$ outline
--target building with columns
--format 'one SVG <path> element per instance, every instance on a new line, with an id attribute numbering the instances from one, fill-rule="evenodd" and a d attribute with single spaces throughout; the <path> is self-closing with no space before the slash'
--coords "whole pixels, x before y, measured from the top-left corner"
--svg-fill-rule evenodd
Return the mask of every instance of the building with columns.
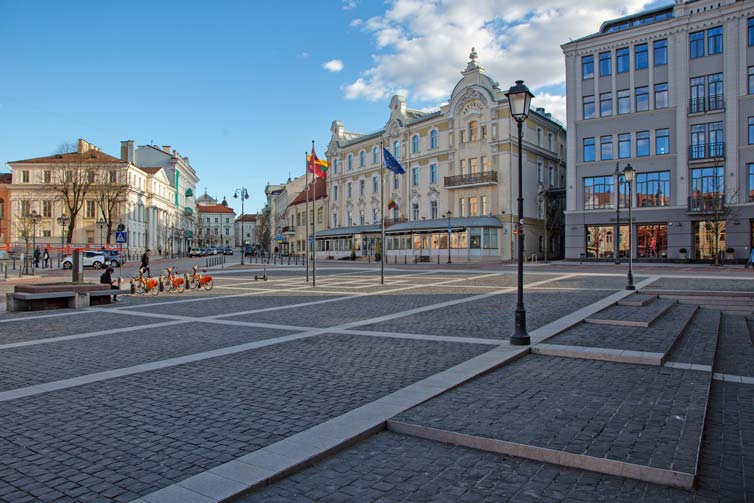
<path id="1" fill-rule="evenodd" d="M 196 237 L 198 246 L 203 247 L 225 247 L 234 246 L 236 241 L 235 234 L 235 211 L 229 207 L 226 198 L 219 204 L 215 198 L 208 196 L 205 191 L 205 194 L 196 199 L 197 218 L 197 222 L 196 226 L 197 230 Z"/>
<path id="2" fill-rule="evenodd" d="M 680 259 L 712 260 L 725 254 L 743 260 L 751 250 L 754 233 L 754 2 L 729 0 L 675 0 L 675 4 L 604 22 L 597 33 L 562 45 L 566 63 L 568 147 L 566 234 L 566 258 L 628 256 L 629 246 L 627 208 L 632 205 L 632 256 L 651 260 Z M 630 163 L 636 172 L 631 197 L 620 173 Z"/>
<path id="3" fill-rule="evenodd" d="M 334 258 L 355 252 L 357 256 L 380 252 L 380 218 L 386 218 L 387 257 L 404 255 L 414 260 L 431 260 L 433 256 L 447 257 L 449 238 L 451 255 L 471 260 L 485 255 L 510 260 L 515 258 L 514 230 L 517 219 L 517 172 L 518 154 L 516 121 L 511 117 L 505 90 L 484 71 L 473 48 L 468 63 L 446 104 L 433 113 L 408 108 L 403 96 L 393 96 L 389 104 L 390 114 L 385 124 L 377 132 L 365 134 L 348 131 L 340 121 L 333 121 L 326 155 L 330 165 L 328 176 L 328 229 L 317 234 L 318 255 Z M 562 187 L 565 181 L 565 128 L 541 108 L 531 111 L 524 124 L 523 149 L 525 255 L 541 255 L 545 248 L 544 216 L 547 198 L 539 202 L 538 195 Z M 384 145 L 407 171 L 405 175 L 396 175 L 386 169 L 383 174 L 384 206 L 380 204 L 380 170 Z M 549 233 L 550 256 L 559 254 L 562 237 L 555 233 Z"/>

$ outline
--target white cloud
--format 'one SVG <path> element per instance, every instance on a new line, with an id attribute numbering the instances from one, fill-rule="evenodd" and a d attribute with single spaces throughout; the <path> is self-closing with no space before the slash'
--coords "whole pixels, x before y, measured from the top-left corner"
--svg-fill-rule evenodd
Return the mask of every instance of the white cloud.
<path id="1" fill-rule="evenodd" d="M 340 72 L 345 67 L 342 61 L 338 59 L 333 59 L 322 64 L 322 67 L 327 70 L 334 73 Z"/>
<path id="2" fill-rule="evenodd" d="M 342 0 L 342 6 L 343 10 L 352 10 L 356 8 L 358 4 L 358 0 Z"/>
<path id="3" fill-rule="evenodd" d="M 363 20 L 359 18 L 355 18 L 350 22 L 350 26 L 353 27 L 359 27 L 363 25 L 364 23 L 364 21 Z"/>
<path id="4" fill-rule="evenodd" d="M 603 21 L 641 10 L 648 0 L 625 0 L 623 8 L 617 8 L 612 0 L 583 0 L 579 2 L 568 0 L 459 0 L 452 2 L 439 2 L 435 0 L 394 0 L 384 14 L 359 23 L 363 30 L 373 36 L 378 52 L 372 56 L 372 66 L 363 70 L 355 82 L 344 86 L 345 96 L 350 99 L 380 100 L 404 87 L 411 93 L 412 106 L 432 105 L 447 100 L 467 62 L 470 48 L 475 46 L 481 64 L 492 78 L 500 81 L 500 87 L 504 89 L 520 78 L 535 92 L 538 88 L 562 85 L 565 80 L 564 60 L 560 44 L 596 32 Z M 565 120 L 565 97 L 546 94 L 538 99 L 560 120 Z"/>
<path id="5" fill-rule="evenodd" d="M 308 52 L 304 51 L 299 54 L 300 59 L 301 58 L 304 59 L 308 58 L 310 54 Z"/>

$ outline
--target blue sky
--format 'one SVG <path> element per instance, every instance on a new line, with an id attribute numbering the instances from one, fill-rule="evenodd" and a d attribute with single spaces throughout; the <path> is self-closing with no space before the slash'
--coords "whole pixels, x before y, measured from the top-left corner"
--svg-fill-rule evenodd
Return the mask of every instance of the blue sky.
<path id="1" fill-rule="evenodd" d="M 354 0 L 169 2 L 33 1 L 0 0 L 0 162 L 52 154 L 60 144 L 83 137 L 113 155 L 119 155 L 120 140 L 133 139 L 138 144 L 170 145 L 191 160 L 201 179 L 198 190 L 222 198 L 243 185 L 250 191 L 250 209 L 262 208 L 264 184 L 279 182 L 303 172 L 304 153 L 315 139 L 318 152 L 324 155 L 332 119 L 342 120 L 348 130 L 367 132 L 382 128 L 388 115 L 387 105 L 392 92 L 406 93 L 410 107 L 429 108 L 444 102 L 466 61 L 471 45 L 476 45 L 483 66 L 507 88 L 501 73 L 520 75 L 542 91 L 540 99 L 557 113 L 564 107 L 560 42 L 596 31 L 603 20 L 645 7 L 645 1 L 632 0 L 624 7 L 615 7 L 607 0 L 595 0 L 589 20 L 566 0 L 554 0 L 533 11 L 524 0 L 460 0 L 449 5 L 427 0 L 365 1 Z M 521 49 L 528 36 L 537 37 L 540 29 L 554 39 L 544 47 Z M 322 65 L 337 58 L 342 64 L 341 71 L 328 71 Z M 551 33 L 558 17 L 565 18 L 556 34 Z M 579 24 L 566 22 L 569 14 L 579 18 Z M 547 72 L 530 61 L 541 60 Z"/>

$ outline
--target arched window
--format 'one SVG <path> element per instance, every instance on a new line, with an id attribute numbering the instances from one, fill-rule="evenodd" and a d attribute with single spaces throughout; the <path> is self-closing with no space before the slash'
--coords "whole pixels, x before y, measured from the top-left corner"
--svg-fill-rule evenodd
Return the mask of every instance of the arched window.
<path id="1" fill-rule="evenodd" d="M 470 121 L 468 127 L 468 133 L 469 141 L 477 141 L 478 139 L 478 122 L 476 121 Z"/>
<path id="2" fill-rule="evenodd" d="M 412 143 L 411 141 L 412 147 L 412 153 L 418 153 L 419 151 L 419 136 L 415 134 L 412 138 Z"/>
<path id="3" fill-rule="evenodd" d="M 334 173 L 334 174 L 338 174 L 338 163 L 339 165 L 338 159 L 334 159 L 333 167 Z"/>
<path id="4" fill-rule="evenodd" d="M 347 161 L 347 168 L 348 170 L 352 170 L 352 166 L 353 158 L 352 154 L 348 154 Z"/>
<path id="5" fill-rule="evenodd" d="M 360 151 L 359 156 L 360 167 L 362 167 L 362 169 L 365 165 L 365 151 L 361 150 L 363 151 Z"/>
<path id="6" fill-rule="evenodd" d="M 393 144 L 393 154 L 396 158 L 400 157 L 400 141 L 396 140 Z"/>
<path id="7" fill-rule="evenodd" d="M 433 129 L 430 133 L 430 148 L 438 148 L 438 131 Z"/>
<path id="8" fill-rule="evenodd" d="M 374 146 L 372 150 L 372 162 L 373 164 L 377 164 L 379 161 L 379 150 L 377 146 Z"/>

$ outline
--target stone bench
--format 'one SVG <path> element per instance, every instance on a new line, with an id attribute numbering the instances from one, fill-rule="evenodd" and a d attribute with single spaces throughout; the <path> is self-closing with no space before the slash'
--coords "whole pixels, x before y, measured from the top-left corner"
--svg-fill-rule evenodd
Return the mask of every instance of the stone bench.
<path id="1" fill-rule="evenodd" d="M 63 291 L 61 292 L 49 292 L 39 293 L 15 292 L 6 294 L 6 308 L 7 312 L 11 312 L 41 310 L 53 308 L 79 308 L 79 296 L 77 292 L 71 291 Z"/>
<path id="2" fill-rule="evenodd" d="M 112 302 L 112 296 L 117 295 L 131 295 L 131 289 L 112 289 L 110 290 L 97 290 L 93 291 L 79 292 L 79 307 L 85 307 L 98 305 L 109 304 Z"/>

